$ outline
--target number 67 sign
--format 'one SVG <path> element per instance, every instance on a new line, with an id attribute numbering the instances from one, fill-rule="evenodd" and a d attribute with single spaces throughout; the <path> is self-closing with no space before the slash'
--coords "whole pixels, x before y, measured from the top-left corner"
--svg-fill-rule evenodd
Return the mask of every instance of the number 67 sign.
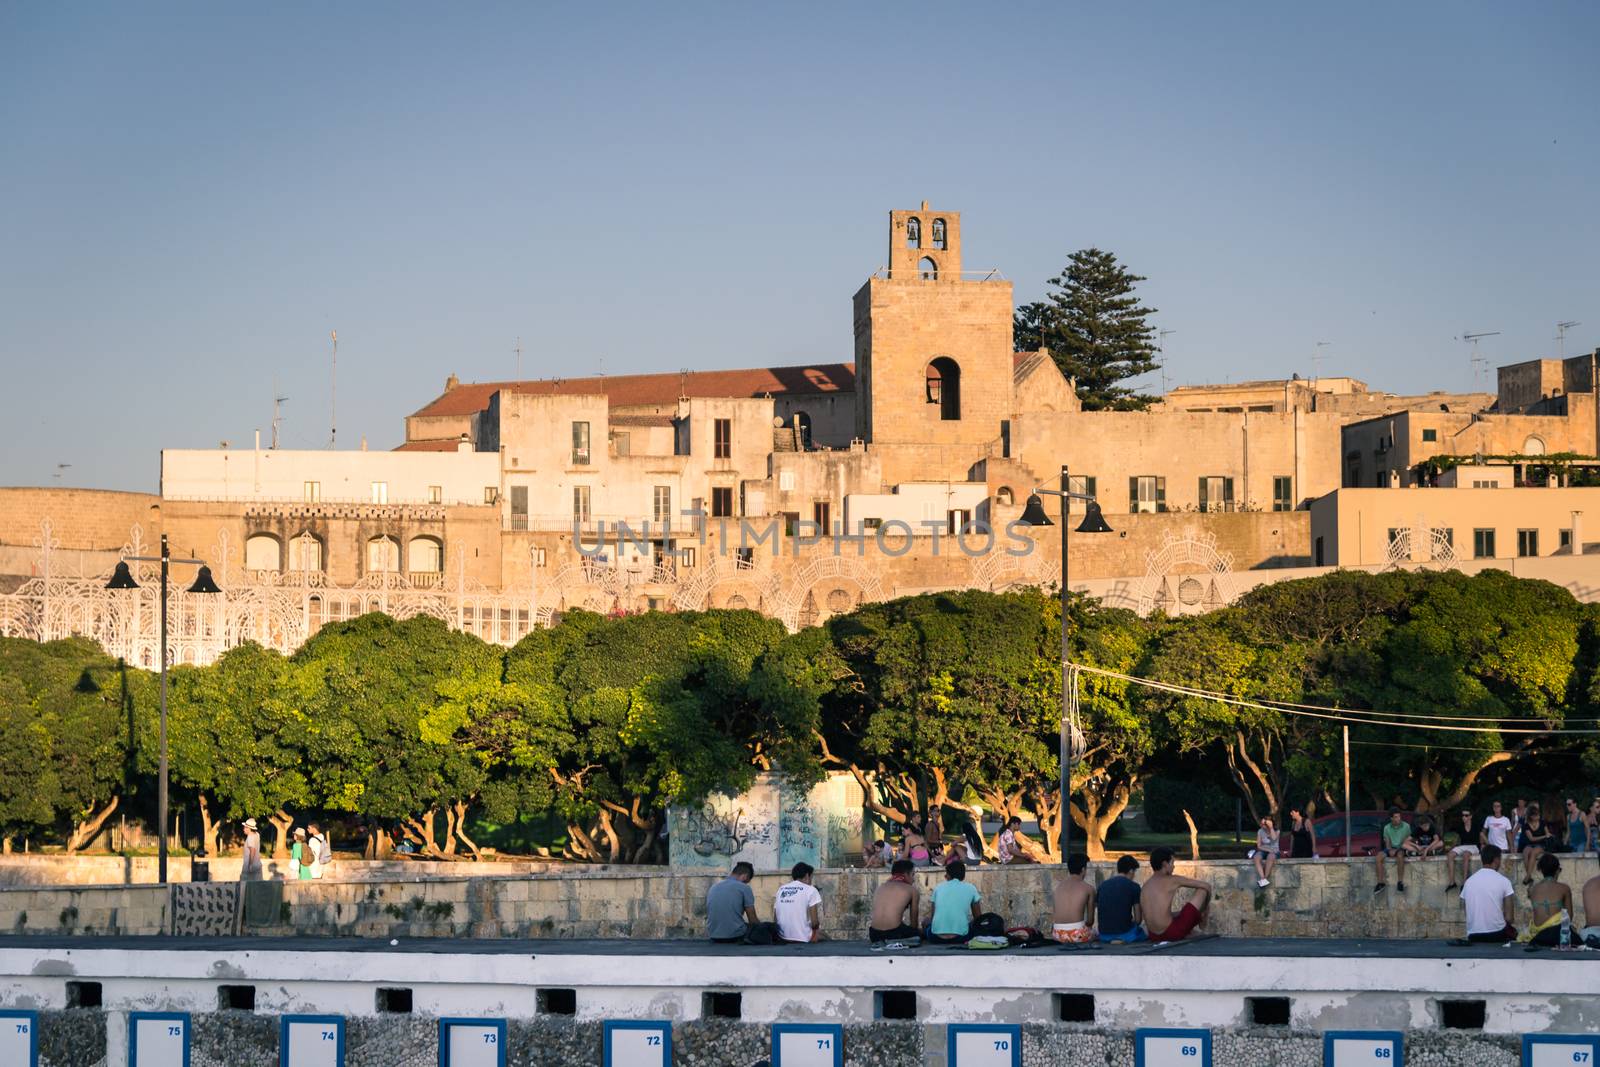
<path id="1" fill-rule="evenodd" d="M 998 1024 L 951 1024 L 948 1028 L 948 1067 L 1021 1067 L 1021 1031 L 1019 1026 Z"/>
<path id="2" fill-rule="evenodd" d="M 1522 1067 L 1597 1067 L 1600 1063 L 1600 1036 L 1582 1035 L 1533 1034 L 1523 1036 Z"/>
<path id="3" fill-rule="evenodd" d="M 1135 1067 L 1212 1067 L 1212 1036 L 1209 1030 L 1196 1029 L 1142 1028 L 1135 1031 Z"/>

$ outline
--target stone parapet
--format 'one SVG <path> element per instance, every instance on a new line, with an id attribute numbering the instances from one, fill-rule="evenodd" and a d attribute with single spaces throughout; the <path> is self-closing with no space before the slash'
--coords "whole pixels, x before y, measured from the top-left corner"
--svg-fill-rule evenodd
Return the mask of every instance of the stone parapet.
<path id="1" fill-rule="evenodd" d="M 447 867 L 449 876 L 253 883 L 241 899 L 240 931 L 247 934 L 400 937 L 700 938 L 703 934 L 705 893 L 721 872 L 647 867 L 562 868 L 558 871 L 480 877 L 480 867 Z M 1363 861 L 1286 861 L 1277 867 L 1273 886 L 1259 891 L 1250 865 L 1233 860 L 1178 864 L 1179 872 L 1214 886 L 1209 930 L 1226 936 L 1333 938 L 1449 938 L 1463 931 L 1459 895 L 1446 892 L 1442 859 L 1409 866 L 1406 894 L 1398 893 L 1392 871 L 1388 888 L 1376 894 L 1373 864 Z M 214 916 L 196 927 L 192 910 L 218 907 L 214 899 L 153 886 L 0 888 L 0 930 L 22 933 L 135 933 L 215 929 Z M 1051 887 L 1063 875 L 1060 867 L 982 865 L 969 870 L 968 879 L 981 893 L 984 909 L 1002 914 L 1009 924 L 1047 929 Z M 865 938 L 872 893 L 884 876 L 879 870 L 835 869 L 818 871 L 814 880 L 823 896 L 823 927 L 832 938 Z M 760 914 L 768 918 L 775 892 L 788 876 L 761 873 L 752 884 Z M 1564 856 L 1564 877 L 1575 889 L 1600 871 L 1595 858 Z M 931 868 L 917 874 L 925 902 L 944 874 Z M 1089 875 L 1097 882 L 1113 874 L 1110 864 L 1095 864 Z M 1527 897 L 1518 877 L 1519 918 L 1527 915 Z"/>

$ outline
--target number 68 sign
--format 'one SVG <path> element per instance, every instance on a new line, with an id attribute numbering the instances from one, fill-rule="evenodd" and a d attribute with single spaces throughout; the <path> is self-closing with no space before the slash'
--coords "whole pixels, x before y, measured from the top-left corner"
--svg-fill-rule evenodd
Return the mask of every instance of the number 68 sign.
<path id="1" fill-rule="evenodd" d="M 1142 1028 L 1135 1031 L 1135 1067 L 1212 1067 L 1212 1036 L 1209 1030 L 1195 1029 Z"/>

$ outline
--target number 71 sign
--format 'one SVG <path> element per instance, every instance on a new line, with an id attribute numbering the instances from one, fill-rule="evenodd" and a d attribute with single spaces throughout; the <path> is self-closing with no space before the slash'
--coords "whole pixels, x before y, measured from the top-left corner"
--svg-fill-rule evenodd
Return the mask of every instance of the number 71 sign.
<path id="1" fill-rule="evenodd" d="M 844 1061 L 842 1026 L 835 1024 L 774 1024 L 772 1028 L 772 1067 L 843 1067 Z"/>

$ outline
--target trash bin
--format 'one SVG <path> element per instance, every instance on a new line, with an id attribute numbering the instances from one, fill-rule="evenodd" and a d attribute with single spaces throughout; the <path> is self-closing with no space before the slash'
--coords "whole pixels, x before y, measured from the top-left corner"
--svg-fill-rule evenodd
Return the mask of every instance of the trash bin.
<path id="1" fill-rule="evenodd" d="M 209 863 L 205 852 L 201 849 L 191 857 L 191 872 L 190 881 L 194 883 L 210 882 Z"/>

